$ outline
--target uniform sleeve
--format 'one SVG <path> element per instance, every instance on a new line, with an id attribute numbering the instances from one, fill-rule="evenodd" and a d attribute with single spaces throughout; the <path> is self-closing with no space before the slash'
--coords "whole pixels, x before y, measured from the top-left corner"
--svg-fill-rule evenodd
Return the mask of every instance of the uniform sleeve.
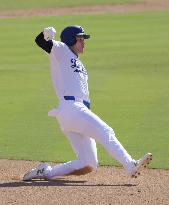
<path id="1" fill-rule="evenodd" d="M 42 31 L 35 39 L 36 44 L 40 47 L 45 51 L 50 54 L 53 46 L 53 41 L 51 40 L 47 41 L 44 39 L 44 35 Z"/>
<path id="2" fill-rule="evenodd" d="M 67 52 L 68 48 L 69 47 L 65 46 L 67 45 L 59 41 L 52 40 L 53 44 L 50 54 L 51 57 L 57 59 L 57 61 L 62 61 L 65 56 Z"/>

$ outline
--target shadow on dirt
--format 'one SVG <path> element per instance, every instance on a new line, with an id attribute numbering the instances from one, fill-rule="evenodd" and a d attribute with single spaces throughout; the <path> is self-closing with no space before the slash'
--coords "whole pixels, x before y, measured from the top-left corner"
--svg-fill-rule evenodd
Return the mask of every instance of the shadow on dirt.
<path id="1" fill-rule="evenodd" d="M 78 181 L 68 180 L 59 179 L 55 180 L 49 181 L 42 180 L 26 181 L 8 182 L 4 183 L 0 183 L 0 188 L 4 188 L 4 187 L 8 188 L 17 187 L 24 187 L 28 186 L 36 187 L 41 186 L 39 187 L 48 186 L 46 187 L 55 186 L 67 186 L 86 187 L 119 187 L 129 187 L 138 186 L 135 184 L 84 184 L 88 181 Z"/>

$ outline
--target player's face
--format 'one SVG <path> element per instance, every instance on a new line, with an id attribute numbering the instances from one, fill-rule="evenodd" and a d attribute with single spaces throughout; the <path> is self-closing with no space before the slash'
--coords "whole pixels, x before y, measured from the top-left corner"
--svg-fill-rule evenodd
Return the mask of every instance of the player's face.
<path id="1" fill-rule="evenodd" d="M 76 41 L 77 40 L 75 45 L 73 46 L 74 48 L 74 52 L 75 50 L 76 54 L 83 53 L 85 42 L 84 37 L 80 36 L 82 37 L 78 36 L 80 37 L 76 37 Z"/>

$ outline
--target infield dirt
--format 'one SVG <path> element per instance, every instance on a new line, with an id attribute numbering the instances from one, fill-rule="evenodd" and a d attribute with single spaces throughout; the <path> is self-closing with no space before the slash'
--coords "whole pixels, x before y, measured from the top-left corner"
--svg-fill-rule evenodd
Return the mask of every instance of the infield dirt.
<path id="1" fill-rule="evenodd" d="M 120 13 L 133 12 L 152 11 L 168 11 L 169 9 L 169 0 L 146 0 L 142 3 L 131 4 L 123 5 L 105 5 L 77 7 L 61 7 L 41 9 L 42 8 L 37 9 L 21 10 L 16 10 L 0 11 L 0 18 L 10 18 L 20 16 L 20 17 L 25 16 L 53 16 L 74 14 L 76 15 L 81 13 L 85 14 L 94 13 Z"/>
<path id="2" fill-rule="evenodd" d="M 128 205 L 132 204 L 139 205 L 149 204 L 154 205 L 169 205 L 169 170 L 155 169 L 145 169 L 141 172 L 141 176 L 136 179 L 132 179 L 127 176 L 122 168 L 107 166 L 101 166 L 93 173 L 83 176 L 72 176 L 60 178 L 54 181 L 43 181 L 23 182 L 22 179 L 24 173 L 40 163 L 39 162 L 8 160 L 0 160 L 0 205 L 13 204 L 49 205 L 60 204 L 66 205 L 93 204 L 91 205 L 98 204 L 112 205 L 117 204 Z M 9 18 L 19 16 L 46 15 L 61 15 L 68 14 L 89 13 L 126 12 L 149 11 L 165 11 L 169 10 L 169 0 L 145 0 L 147 2 L 133 5 L 99 6 L 90 7 L 62 8 L 36 9 L 28 10 L 6 11 L 0 11 L 0 18 Z"/>
<path id="3" fill-rule="evenodd" d="M 157 204 L 160 205 L 162 204 L 169 205 L 169 170 L 151 169 L 145 169 L 141 172 L 141 176 L 136 179 L 132 179 L 127 176 L 122 168 L 108 166 L 101 166 L 94 172 L 90 174 L 82 176 L 69 176 L 58 179 L 54 181 L 44 181 L 42 180 L 30 182 L 23 182 L 22 178 L 25 172 L 38 165 L 40 163 L 38 162 L 7 160 L 0 160 L 0 205 L 14 204 L 49 205 L 71 205 L 92 204 L 90 205 L 99 204 L 112 205 L 117 204 L 128 205 L 133 204 L 138 205 L 149 204 L 153 205 Z"/>

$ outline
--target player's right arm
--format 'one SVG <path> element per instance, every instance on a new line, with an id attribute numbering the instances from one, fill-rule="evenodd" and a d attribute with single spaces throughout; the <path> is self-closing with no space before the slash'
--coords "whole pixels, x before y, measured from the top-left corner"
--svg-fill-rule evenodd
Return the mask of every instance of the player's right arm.
<path id="1" fill-rule="evenodd" d="M 36 44 L 48 53 L 50 54 L 53 46 L 53 43 L 52 38 L 53 40 L 56 33 L 56 30 L 52 27 L 48 27 L 44 29 L 43 32 L 42 32 L 37 36 L 35 40 Z"/>

